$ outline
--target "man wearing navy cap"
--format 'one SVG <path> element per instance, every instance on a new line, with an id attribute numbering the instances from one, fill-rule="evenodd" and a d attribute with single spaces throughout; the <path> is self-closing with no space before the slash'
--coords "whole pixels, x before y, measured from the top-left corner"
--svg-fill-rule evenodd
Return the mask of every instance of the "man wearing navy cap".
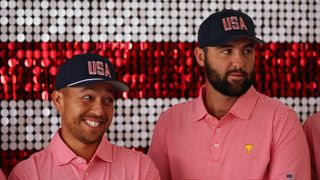
<path id="1" fill-rule="evenodd" d="M 21 179 L 25 180 L 46 179 L 106 179 L 126 179 L 141 180 L 160 179 L 158 171 L 149 157 L 140 152 L 138 152 L 110 144 L 105 135 L 106 130 L 108 129 L 112 120 L 114 109 L 115 92 L 128 91 L 129 89 L 124 83 L 117 81 L 114 67 L 107 58 L 93 54 L 81 54 L 73 57 L 62 65 L 56 78 L 55 89 L 51 96 L 53 103 L 61 116 L 61 127 L 55 135 L 47 148 L 34 154 L 28 159 L 18 163 L 11 173 L 8 179 Z"/>
<path id="2" fill-rule="evenodd" d="M 276 100 L 257 92 L 253 86 L 255 54 L 255 44 L 264 42 L 255 36 L 254 23 L 248 15 L 236 10 L 224 10 L 210 15 L 200 26 L 198 34 L 198 47 L 194 51 L 195 58 L 200 66 L 204 68 L 206 81 L 200 90 L 199 97 L 193 100 L 173 106 L 161 114 L 157 122 L 148 154 L 156 165 L 160 173 L 161 178 L 165 180 L 172 179 L 217 179 L 221 180 L 248 179 L 260 180 L 265 179 L 285 179 L 310 180 L 310 169 L 307 142 L 297 115 L 293 110 Z"/>

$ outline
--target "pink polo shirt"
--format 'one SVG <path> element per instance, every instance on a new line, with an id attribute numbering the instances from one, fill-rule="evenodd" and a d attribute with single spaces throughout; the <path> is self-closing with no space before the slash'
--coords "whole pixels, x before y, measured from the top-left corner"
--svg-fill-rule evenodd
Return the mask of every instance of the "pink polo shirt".
<path id="1" fill-rule="evenodd" d="M 0 169 L 0 180 L 6 180 L 6 177 L 3 171 Z"/>
<path id="2" fill-rule="evenodd" d="M 239 98 L 226 115 L 219 120 L 209 114 L 205 108 L 202 95 L 205 87 L 200 91 L 200 97 L 190 101 L 176 105 L 161 114 L 155 128 L 151 145 L 148 153 L 158 168 L 162 179 L 167 180 L 172 179 L 231 180 L 256 179 L 254 180 L 271 179 L 283 179 L 310 180 L 310 173 L 309 154 L 306 139 L 301 125 L 295 112 L 276 100 L 259 93 L 252 87 L 243 95 Z"/>
<path id="3" fill-rule="evenodd" d="M 307 119 L 303 125 L 303 128 L 307 138 L 309 146 L 311 163 L 312 175 L 312 179 L 315 180 L 319 180 L 320 178 L 320 112 L 318 112 L 307 118 Z"/>
<path id="4" fill-rule="evenodd" d="M 10 180 L 14 180 L 18 179 L 25 180 L 45 180 L 49 179 L 64 180 L 83 180 L 87 179 L 94 180 L 141 180 L 160 179 L 158 171 L 149 157 L 142 153 L 110 144 L 105 136 L 103 136 L 102 140 L 92 160 L 87 165 L 86 160 L 76 155 L 63 141 L 57 132 L 47 148 L 31 155 L 28 159 L 21 162 L 15 166 L 8 178 Z"/>

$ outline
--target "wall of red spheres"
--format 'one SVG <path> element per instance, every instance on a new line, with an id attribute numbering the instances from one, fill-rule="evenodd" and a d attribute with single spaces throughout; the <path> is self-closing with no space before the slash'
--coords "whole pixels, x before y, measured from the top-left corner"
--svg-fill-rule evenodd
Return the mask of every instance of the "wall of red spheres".
<path id="1" fill-rule="evenodd" d="M 53 89 L 55 76 L 59 67 L 62 63 L 76 54 L 88 52 L 96 53 L 108 57 L 115 66 L 118 75 L 118 79 L 127 83 L 130 87 L 131 91 L 119 96 L 125 98 L 151 98 L 160 97 L 165 98 L 180 97 L 197 97 L 199 88 L 204 81 L 202 71 L 196 63 L 193 54 L 193 50 L 196 46 L 196 43 L 175 43 L 117 42 L 100 43 L 86 42 L 64 43 L 54 42 L 32 43 L 7 43 L 1 42 L 0 47 L 1 69 L 0 67 L 1 83 L 0 89 L 1 91 L 0 98 L 8 100 L 12 99 L 16 100 L 21 99 L 39 99 L 48 100 Z M 288 97 L 292 96 L 305 97 L 318 96 L 319 92 L 320 68 L 320 45 L 313 43 L 268 43 L 257 47 L 256 54 L 255 73 L 255 86 L 257 90 L 273 97 Z"/>
<path id="2" fill-rule="evenodd" d="M 130 92 L 118 94 L 114 122 L 107 133 L 111 143 L 146 152 L 151 139 L 152 132 L 158 115 L 167 108 L 177 103 L 196 97 L 199 89 L 205 80 L 202 72 L 192 55 L 196 44 L 198 25 L 212 12 L 226 8 L 239 9 L 249 14 L 256 24 L 256 33 L 267 43 L 256 47 L 255 78 L 254 85 L 258 91 L 280 100 L 293 108 L 298 114 L 301 121 L 311 114 L 320 110 L 320 22 L 320 3 L 316 0 L 302 1 L 278 1 L 274 0 L 256 1 L 168 1 L 146 2 L 100 1 L 29 1 L 16 1 L 0 0 L 0 7 L 0 155 L 0 167 L 7 175 L 19 161 L 28 157 L 33 153 L 47 146 L 52 136 L 60 126 L 58 113 L 50 104 L 50 95 L 52 91 L 56 74 L 61 64 L 76 54 L 87 52 L 97 53 L 107 57 L 114 63 L 119 79 L 129 85 Z"/>
<path id="3" fill-rule="evenodd" d="M 62 43 L 51 42 L 47 43 L 0 43 L 0 55 L 1 61 L 0 76 L 1 80 L 0 89 L 0 99 L 7 100 L 35 99 L 50 100 L 50 94 L 53 90 L 54 80 L 60 65 L 75 54 L 87 52 L 91 52 L 106 56 L 115 64 L 119 80 L 123 81 L 129 85 L 131 90 L 127 93 L 119 94 L 119 98 L 192 98 L 197 96 L 199 88 L 204 81 L 202 71 L 197 65 L 193 55 L 193 50 L 197 43 L 122 43 L 118 42 L 108 43 Z M 268 43 L 262 46 L 257 46 L 255 72 L 255 86 L 257 90 L 273 97 L 319 97 L 320 68 L 320 45 L 311 43 Z M 12 151 L 0 151 L 2 169 L 7 173 L 19 161 L 25 158 L 37 150 L 16 150 Z M 137 149 L 145 152 L 147 147 L 134 147 Z"/>

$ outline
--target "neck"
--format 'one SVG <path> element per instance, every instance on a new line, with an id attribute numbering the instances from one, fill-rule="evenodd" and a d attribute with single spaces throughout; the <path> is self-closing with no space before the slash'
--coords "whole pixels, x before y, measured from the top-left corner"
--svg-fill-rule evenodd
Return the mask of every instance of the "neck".
<path id="1" fill-rule="evenodd" d="M 213 88 L 209 82 L 206 82 L 206 86 L 205 93 L 206 93 L 203 100 L 206 108 L 209 114 L 215 117 L 219 120 L 228 113 L 231 108 L 236 101 L 239 97 L 232 97 L 224 95 L 219 92 Z"/>
<path id="2" fill-rule="evenodd" d="M 87 162 L 87 163 L 91 160 L 95 153 L 100 143 L 100 141 L 96 143 L 84 143 L 80 141 L 75 139 L 65 138 L 64 137 L 66 136 L 63 136 L 63 132 L 61 130 L 60 135 L 60 136 L 62 139 L 73 152 L 78 156 L 84 158 Z"/>

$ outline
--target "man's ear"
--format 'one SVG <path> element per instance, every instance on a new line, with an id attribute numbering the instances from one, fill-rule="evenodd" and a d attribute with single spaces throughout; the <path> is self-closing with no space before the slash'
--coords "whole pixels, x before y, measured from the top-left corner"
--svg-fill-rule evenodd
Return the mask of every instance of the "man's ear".
<path id="1" fill-rule="evenodd" d="M 198 47 L 197 46 L 194 50 L 194 54 L 198 64 L 200 65 L 198 66 L 204 67 L 205 53 L 206 52 L 202 51 L 204 50 Z"/>
<path id="2" fill-rule="evenodd" d="M 52 94 L 51 93 L 51 98 L 54 105 L 56 109 L 60 112 L 61 112 L 63 105 L 63 95 L 61 91 L 62 90 L 54 90 Z"/>

